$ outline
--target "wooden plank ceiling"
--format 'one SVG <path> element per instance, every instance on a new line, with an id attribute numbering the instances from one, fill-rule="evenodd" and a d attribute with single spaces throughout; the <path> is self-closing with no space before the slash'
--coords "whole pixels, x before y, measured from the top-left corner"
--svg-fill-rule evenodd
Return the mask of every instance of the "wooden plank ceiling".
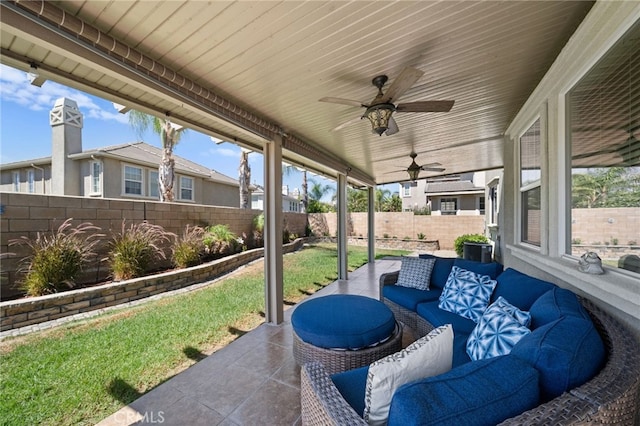
<path id="1" fill-rule="evenodd" d="M 441 162 L 445 174 L 496 168 L 503 166 L 503 132 L 589 10 L 593 2 L 539 1 L 496 2 L 464 1 L 341 2 L 327 1 L 212 1 L 58 1 L 53 4 L 160 63 L 332 155 L 375 179 L 376 184 L 406 180 L 411 150 L 417 152 L 417 163 Z M 26 58 L 50 68 L 61 81 L 119 101 L 137 102 L 159 112 L 171 110 L 199 125 L 199 129 L 250 141 L 253 137 L 194 109 L 177 110 L 181 106 L 139 85 L 65 52 L 34 35 L 8 25 L 1 26 L 2 62 L 27 69 Z M 365 112 L 363 108 L 317 102 L 325 95 L 369 102 L 377 92 L 370 79 L 380 74 L 389 75 L 389 85 L 407 65 L 424 71 L 424 75 L 398 101 L 407 102 L 422 100 L 456 100 L 449 113 L 394 113 L 401 132 L 382 138 L 372 133 L 368 120 L 359 121 L 336 132 L 331 129 Z M 288 152 L 284 155 L 300 163 L 310 161 Z M 439 173 L 422 172 L 421 178 Z"/>

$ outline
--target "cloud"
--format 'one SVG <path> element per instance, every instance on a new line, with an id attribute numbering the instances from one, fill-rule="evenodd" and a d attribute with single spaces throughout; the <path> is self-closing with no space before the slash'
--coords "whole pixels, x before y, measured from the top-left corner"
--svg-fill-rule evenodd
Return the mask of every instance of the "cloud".
<path id="1" fill-rule="evenodd" d="M 12 102 L 35 111 L 50 110 L 58 98 L 64 97 L 75 100 L 86 118 L 91 118 L 104 121 L 116 121 L 124 124 L 128 124 L 128 118 L 124 115 L 104 108 L 96 103 L 93 97 L 75 89 L 70 88 L 49 80 L 44 83 L 42 87 L 33 86 L 29 83 L 26 73 L 11 67 L 0 64 L 0 95 L 5 102 Z M 112 107 L 110 102 L 105 101 L 105 105 Z"/>
<path id="2" fill-rule="evenodd" d="M 215 147 L 207 150 L 204 155 L 211 157 L 221 157 L 219 156 L 226 157 L 235 158 L 239 159 L 240 155 L 239 149 L 236 149 L 224 147 Z"/>

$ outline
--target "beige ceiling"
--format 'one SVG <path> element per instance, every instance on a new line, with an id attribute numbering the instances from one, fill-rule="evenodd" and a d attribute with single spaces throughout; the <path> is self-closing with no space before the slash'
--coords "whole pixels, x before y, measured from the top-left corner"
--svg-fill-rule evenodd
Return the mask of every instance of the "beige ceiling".
<path id="1" fill-rule="evenodd" d="M 53 5 L 192 81 L 309 144 L 311 154 L 316 149 L 340 161 L 379 184 L 405 180 L 410 151 L 416 151 L 418 164 L 438 162 L 446 169 L 443 174 L 498 168 L 504 164 L 502 134 L 593 4 L 576 1 L 461 1 L 342 2 L 334 1 L 234 1 L 55 1 Z M 44 20 L 2 1 L 1 62 L 27 70 L 30 61 L 52 79 L 149 112 L 170 111 L 175 120 L 205 132 L 259 147 L 264 138 L 216 117 L 215 111 L 172 96 L 174 92 L 133 73 L 118 73 L 118 63 L 83 52 L 83 38 L 55 39 Z M 456 100 L 449 113 L 394 113 L 401 132 L 392 136 L 374 136 L 366 119 L 336 132 L 330 129 L 362 114 L 363 108 L 317 102 L 321 97 L 330 96 L 369 102 L 377 92 L 370 79 L 379 74 L 388 74 L 391 83 L 406 65 L 425 71 L 421 79 L 400 98 L 400 102 L 424 100 Z M 299 163 L 312 164 L 299 153 L 285 152 L 285 156 Z M 328 170 L 326 165 L 315 165 L 318 170 Z M 422 172 L 421 177 L 436 175 Z"/>

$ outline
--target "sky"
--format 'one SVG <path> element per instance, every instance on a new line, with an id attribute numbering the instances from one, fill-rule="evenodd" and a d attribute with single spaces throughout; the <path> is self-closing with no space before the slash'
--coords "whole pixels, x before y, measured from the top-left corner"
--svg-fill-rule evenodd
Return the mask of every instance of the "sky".
<path id="1" fill-rule="evenodd" d="M 115 109 L 112 102 L 48 80 L 40 87 L 30 85 L 25 72 L 0 64 L 0 164 L 51 156 L 51 128 L 49 124 L 49 113 L 58 97 L 66 97 L 76 101 L 83 116 L 83 129 L 82 138 L 84 150 L 133 142 L 141 140 L 129 124 L 127 115 L 121 114 Z M 238 180 L 238 169 L 240 158 L 240 148 L 236 145 L 228 142 L 216 144 L 207 135 L 189 130 L 182 135 L 179 143 L 174 150 L 174 154 L 190 160 Z M 251 169 L 251 183 L 263 185 L 263 156 L 259 153 L 251 153 L 248 158 Z M 297 170 L 283 177 L 283 184 L 288 185 L 290 190 L 301 187 L 302 173 Z M 160 147 L 159 135 L 150 130 L 141 137 L 144 142 Z M 308 175 L 310 179 L 325 185 L 330 184 L 335 186 L 335 182 L 318 176 Z"/>

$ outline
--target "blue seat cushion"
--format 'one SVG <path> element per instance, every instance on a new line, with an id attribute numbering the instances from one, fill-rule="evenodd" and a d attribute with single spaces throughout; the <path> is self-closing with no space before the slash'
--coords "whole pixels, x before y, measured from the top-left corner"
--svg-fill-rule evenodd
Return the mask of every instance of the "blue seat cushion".
<path id="1" fill-rule="evenodd" d="M 592 322 L 581 318 L 566 316 L 536 329 L 531 333 L 523 338 L 513 347 L 510 356 L 518 357 L 528 362 L 540 372 L 540 379 L 541 397 L 543 401 L 548 401 L 577 386 L 581 385 L 591 379 L 602 367 L 605 360 L 605 349 L 602 341 Z"/>
<path id="2" fill-rule="evenodd" d="M 476 327 L 476 322 L 472 320 L 451 312 L 443 310 L 438 307 L 439 301 L 435 301 L 431 302 L 418 303 L 416 313 L 426 320 L 435 327 L 438 327 L 447 324 L 452 324 L 453 329 L 455 336 L 459 333 L 464 333 L 468 335 Z"/>
<path id="3" fill-rule="evenodd" d="M 468 333 L 457 332 L 459 333 L 454 333 L 453 350 L 452 368 L 455 368 L 463 364 L 470 362 L 471 360 L 466 350 L 467 342 L 469 337 Z"/>
<path id="4" fill-rule="evenodd" d="M 538 279 L 522 273 L 511 268 L 508 268 L 496 278 L 497 284 L 491 299 L 492 304 L 501 296 L 507 301 L 522 310 L 528 311 L 533 303 L 543 294 L 557 286 L 549 282 Z"/>
<path id="5" fill-rule="evenodd" d="M 558 319 L 563 316 L 572 316 L 590 321 L 590 317 L 583 307 L 575 294 L 568 290 L 554 286 L 554 288 L 540 296 L 531 306 L 529 310 L 531 315 L 531 328 L 535 329 Z"/>
<path id="6" fill-rule="evenodd" d="M 435 256 L 428 254 L 420 254 L 419 257 L 426 259 L 435 259 L 435 263 L 432 271 L 431 276 L 430 288 L 437 288 L 442 289 L 445 285 L 448 277 L 454 264 L 455 258 L 444 258 Z"/>
<path id="7" fill-rule="evenodd" d="M 365 405 L 365 399 L 366 385 L 369 366 L 366 366 L 354 369 L 332 375 L 331 378 L 334 384 L 347 403 L 362 417 L 364 413 Z"/>
<path id="8" fill-rule="evenodd" d="M 392 399 L 388 426 L 404 426 L 412 424 L 447 426 L 470 425 L 494 425 L 537 406 L 539 402 L 538 379 L 538 372 L 525 362 L 513 356 L 502 356 L 468 363 L 443 374 L 407 384 L 398 389 Z"/>
<path id="9" fill-rule="evenodd" d="M 395 285 L 387 285 L 383 287 L 383 296 L 387 299 L 407 309 L 415 312 L 416 308 L 419 303 L 436 300 L 438 299 L 442 291 L 441 289 L 421 290 Z"/>
<path id="10" fill-rule="evenodd" d="M 390 337 L 396 326 L 395 318 L 392 312 L 384 303 L 368 297 L 353 295 L 330 295 L 310 299 L 297 306 L 292 315 L 291 321 L 294 331 L 301 340 L 315 346 L 330 349 L 359 349 L 376 344 Z"/>
<path id="11" fill-rule="evenodd" d="M 502 273 L 503 269 L 503 265 L 497 262 L 483 263 L 475 261 L 456 258 L 454 262 L 453 266 L 457 266 L 463 269 L 474 272 L 480 275 L 488 275 L 492 279 L 496 279 L 496 277 Z"/>

